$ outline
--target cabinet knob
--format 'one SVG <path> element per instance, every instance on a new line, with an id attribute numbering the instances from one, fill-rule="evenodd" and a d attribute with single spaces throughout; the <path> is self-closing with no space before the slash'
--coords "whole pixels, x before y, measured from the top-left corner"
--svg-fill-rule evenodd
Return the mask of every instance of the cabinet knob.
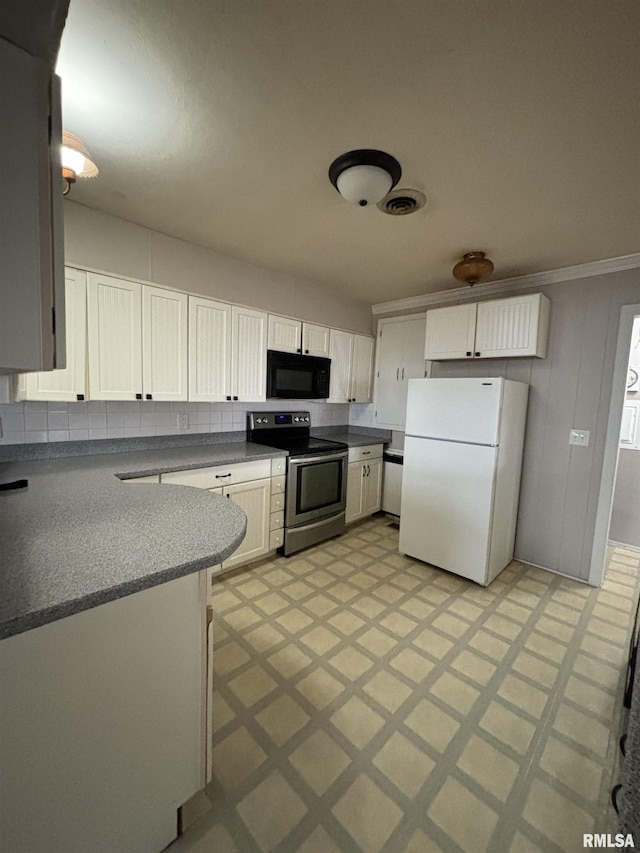
<path id="1" fill-rule="evenodd" d="M 475 357 L 478 357 L 482 354 L 479 352 L 475 352 Z"/>
<path id="2" fill-rule="evenodd" d="M 142 400 L 142 398 L 143 398 L 141 393 L 136 393 L 135 397 L 137 401 L 138 400 Z"/>
<path id="3" fill-rule="evenodd" d="M 308 354 L 309 352 L 309 350 L 307 349 L 305 349 L 305 354 Z"/>
<path id="4" fill-rule="evenodd" d="M 236 401 L 238 401 L 238 396 L 233 396 L 233 400 Z"/>
<path id="5" fill-rule="evenodd" d="M 229 395 L 227 395 L 226 398 L 227 401 L 231 401 L 231 396 Z"/>
<path id="6" fill-rule="evenodd" d="M 301 353 L 301 348 L 297 348 L 297 353 Z"/>
<path id="7" fill-rule="evenodd" d="M 363 479 L 366 475 L 366 465 L 363 464 L 362 475 Z"/>
<path id="8" fill-rule="evenodd" d="M 472 352 L 471 351 L 467 351 L 466 354 L 467 357 L 471 357 L 472 356 Z"/>
<path id="9" fill-rule="evenodd" d="M 146 394 L 145 397 L 148 400 L 152 400 L 152 394 Z"/>
<path id="10" fill-rule="evenodd" d="M 84 401 L 85 399 L 85 395 L 83 394 L 77 394 L 76 397 L 78 401 Z"/>

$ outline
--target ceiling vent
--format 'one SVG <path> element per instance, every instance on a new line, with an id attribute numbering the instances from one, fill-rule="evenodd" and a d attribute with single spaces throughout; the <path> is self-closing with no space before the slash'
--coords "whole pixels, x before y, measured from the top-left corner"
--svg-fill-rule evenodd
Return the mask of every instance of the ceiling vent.
<path id="1" fill-rule="evenodd" d="M 395 216 L 405 215 L 413 213 L 423 208 L 426 204 L 426 197 L 424 193 L 415 189 L 394 189 L 385 196 L 376 206 L 384 213 Z"/>

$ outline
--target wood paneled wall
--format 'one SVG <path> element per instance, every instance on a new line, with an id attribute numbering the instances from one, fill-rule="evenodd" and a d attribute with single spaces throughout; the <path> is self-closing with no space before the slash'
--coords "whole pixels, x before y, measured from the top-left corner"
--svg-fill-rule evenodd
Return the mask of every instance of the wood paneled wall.
<path id="1" fill-rule="evenodd" d="M 600 481 L 620 311 L 622 305 L 640 303 L 640 270 L 636 269 L 534 288 L 548 296 L 551 302 L 550 338 L 547 358 L 445 362 L 433 363 L 433 377 L 500 376 L 529 383 L 530 393 L 516 542 L 516 558 L 584 580 L 588 578 Z M 574 426 L 591 432 L 589 448 L 569 446 L 569 432 Z"/>

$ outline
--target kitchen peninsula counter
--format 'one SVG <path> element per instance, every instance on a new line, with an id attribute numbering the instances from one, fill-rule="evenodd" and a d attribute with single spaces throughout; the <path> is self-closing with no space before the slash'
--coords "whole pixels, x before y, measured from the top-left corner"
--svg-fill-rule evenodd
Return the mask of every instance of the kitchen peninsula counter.
<path id="1" fill-rule="evenodd" d="M 126 452 L 0 462 L 0 485 L 26 478 L 29 487 L 0 492 L 0 545 L 2 552 L 0 614 L 0 640 L 220 563 L 238 547 L 246 531 L 246 515 L 232 502 L 204 490 L 182 486 L 135 483 L 134 478 L 180 470 L 283 456 L 285 452 L 240 441 L 156 448 Z"/>

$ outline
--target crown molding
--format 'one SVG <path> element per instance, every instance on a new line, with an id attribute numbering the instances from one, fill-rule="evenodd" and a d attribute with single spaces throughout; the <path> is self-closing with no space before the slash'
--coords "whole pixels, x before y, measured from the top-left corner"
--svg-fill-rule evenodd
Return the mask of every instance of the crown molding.
<path id="1" fill-rule="evenodd" d="M 372 313 L 376 315 L 425 308 L 432 305 L 459 302 L 466 302 L 473 298 L 514 292 L 519 290 L 551 284 L 571 281 L 640 267 L 640 252 L 628 255 L 514 277 L 468 287 L 462 287 L 385 302 L 372 305 Z"/>

